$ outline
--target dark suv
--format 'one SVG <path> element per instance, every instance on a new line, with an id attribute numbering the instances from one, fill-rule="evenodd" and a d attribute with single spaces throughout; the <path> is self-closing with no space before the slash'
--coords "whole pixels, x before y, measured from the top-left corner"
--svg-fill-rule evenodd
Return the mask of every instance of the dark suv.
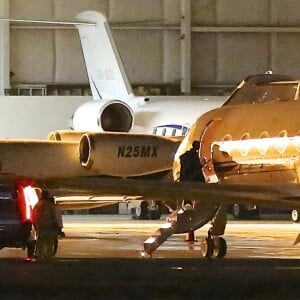
<path id="1" fill-rule="evenodd" d="M 0 185 L 0 249 L 5 247 L 14 248 L 20 248 L 27 249 L 27 253 L 28 257 L 32 257 L 34 253 L 35 245 L 35 237 L 33 237 L 31 217 L 27 215 L 26 219 L 26 212 L 22 210 L 26 207 L 26 205 L 24 197 L 20 197 L 15 185 Z"/>

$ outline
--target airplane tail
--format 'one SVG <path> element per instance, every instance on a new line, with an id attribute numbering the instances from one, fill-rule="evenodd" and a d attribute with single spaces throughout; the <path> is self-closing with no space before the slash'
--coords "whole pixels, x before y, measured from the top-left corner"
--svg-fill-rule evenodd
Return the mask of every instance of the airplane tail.
<path id="1" fill-rule="evenodd" d="M 77 24 L 75 25 L 78 30 L 88 74 L 89 81 L 94 101 L 95 100 L 104 99 L 114 99 L 126 101 L 133 93 L 132 89 L 119 54 L 111 32 L 105 16 L 95 11 L 86 11 L 77 15 L 76 19 L 79 21 L 83 21 L 94 22 L 90 25 L 82 24 Z"/>

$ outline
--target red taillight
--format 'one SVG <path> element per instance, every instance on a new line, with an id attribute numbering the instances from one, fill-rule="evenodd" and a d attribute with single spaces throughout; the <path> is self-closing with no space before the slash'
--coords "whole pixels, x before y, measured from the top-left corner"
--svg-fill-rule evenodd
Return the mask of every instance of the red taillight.
<path id="1" fill-rule="evenodd" d="M 34 188 L 32 188 L 33 182 L 31 182 L 21 181 L 16 184 L 17 192 L 18 195 L 17 204 L 20 214 L 21 222 L 23 223 L 28 222 L 32 222 L 32 210 L 38 199 Z"/>

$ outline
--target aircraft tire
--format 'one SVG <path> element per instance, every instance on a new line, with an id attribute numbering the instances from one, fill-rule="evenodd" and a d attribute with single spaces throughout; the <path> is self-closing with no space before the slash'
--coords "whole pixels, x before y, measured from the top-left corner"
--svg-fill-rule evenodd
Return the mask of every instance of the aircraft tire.
<path id="1" fill-rule="evenodd" d="M 201 252 L 203 257 L 207 258 L 211 258 L 213 256 L 214 248 L 214 240 L 210 237 L 205 237 L 201 244 Z"/>
<path id="2" fill-rule="evenodd" d="M 142 201 L 140 206 L 138 207 L 134 210 L 135 214 L 134 215 L 134 219 L 140 220 L 144 220 L 149 218 L 148 213 L 148 206 L 147 201 Z"/>
<path id="3" fill-rule="evenodd" d="M 244 215 L 244 210 L 242 206 L 236 203 L 234 203 L 232 207 L 232 213 L 235 219 L 239 219 L 243 217 Z"/>
<path id="4" fill-rule="evenodd" d="M 149 212 L 149 216 L 150 220 L 159 220 L 162 214 L 162 204 L 160 202 L 156 202 L 156 208 L 158 209 L 154 210 L 150 210 Z"/>
<path id="5" fill-rule="evenodd" d="M 214 256 L 218 258 L 224 258 L 227 252 L 227 247 L 226 240 L 222 237 L 215 237 L 214 242 Z"/>

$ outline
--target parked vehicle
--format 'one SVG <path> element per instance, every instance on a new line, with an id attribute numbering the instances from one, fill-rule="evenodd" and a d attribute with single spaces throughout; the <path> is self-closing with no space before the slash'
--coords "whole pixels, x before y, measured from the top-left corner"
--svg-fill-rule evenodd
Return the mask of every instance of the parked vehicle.
<path id="1" fill-rule="evenodd" d="M 0 249 L 5 247 L 12 248 L 18 248 L 27 249 L 27 257 L 33 257 L 36 241 L 31 218 L 31 207 L 29 203 L 32 199 L 25 194 L 23 186 L 17 187 L 16 186 L 7 184 L 8 185 L 0 185 Z"/>
<path id="2" fill-rule="evenodd" d="M 228 205 L 228 213 L 231 214 L 232 214 L 235 219 L 239 219 L 246 218 L 244 219 L 255 218 L 259 218 L 259 216 L 260 210 L 258 206 L 254 205 L 243 205 L 235 203 L 231 205 Z"/>

